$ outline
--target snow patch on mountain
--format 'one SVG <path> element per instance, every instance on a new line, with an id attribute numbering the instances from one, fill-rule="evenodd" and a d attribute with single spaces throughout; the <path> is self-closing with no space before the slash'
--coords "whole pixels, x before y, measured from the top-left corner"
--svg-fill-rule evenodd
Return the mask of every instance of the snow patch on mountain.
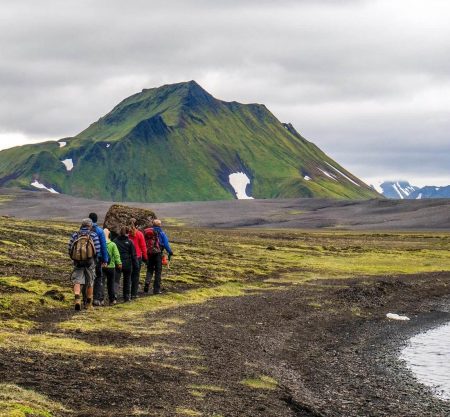
<path id="1" fill-rule="evenodd" d="M 59 194 L 59 192 L 58 192 L 52 188 L 49 188 L 44 185 L 45 184 L 39 183 L 36 179 L 35 181 L 31 183 L 31 187 L 32 186 L 39 189 L 44 189 L 50 192 L 51 193 Z"/>
<path id="2" fill-rule="evenodd" d="M 392 184 L 393 189 L 395 190 L 398 195 L 400 199 L 404 199 L 404 195 L 401 193 L 400 189 L 402 189 L 398 183 L 394 184 Z"/>
<path id="3" fill-rule="evenodd" d="M 235 192 L 237 200 L 238 199 L 253 199 L 253 197 L 247 195 L 246 192 L 246 188 L 249 183 L 250 185 L 250 180 L 246 174 L 242 172 L 237 172 L 229 175 L 229 181 Z"/>
<path id="4" fill-rule="evenodd" d="M 60 148 L 64 147 L 65 145 L 66 147 L 67 142 L 63 141 L 59 141 L 61 142 L 58 142 Z"/>
<path id="5" fill-rule="evenodd" d="M 338 181 L 336 177 L 332 174 L 330 174 L 330 173 L 326 171 L 321 169 L 322 168 L 318 168 L 320 171 L 328 177 L 336 181 Z"/>
<path id="6" fill-rule="evenodd" d="M 360 184 L 357 183 L 346 175 L 339 170 L 335 167 L 328 163 L 329 162 L 323 161 L 342 176 L 355 185 L 359 187 L 360 187 Z"/>
<path id="7" fill-rule="evenodd" d="M 307 175 L 305 175 L 304 178 L 306 181 L 309 181 L 313 179 Z"/>
<path id="8" fill-rule="evenodd" d="M 66 159 L 61 161 L 65 166 L 67 171 L 71 171 L 73 168 L 74 167 L 73 160 L 69 158 L 70 159 Z"/>

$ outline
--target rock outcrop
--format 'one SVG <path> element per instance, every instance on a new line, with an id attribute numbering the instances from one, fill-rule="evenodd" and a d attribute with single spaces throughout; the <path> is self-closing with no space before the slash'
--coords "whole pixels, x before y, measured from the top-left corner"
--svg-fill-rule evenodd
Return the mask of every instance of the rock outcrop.
<path id="1" fill-rule="evenodd" d="M 142 229 L 152 226 L 152 221 L 156 218 L 156 214 L 150 210 L 115 204 L 111 206 L 105 216 L 104 227 L 108 228 L 113 234 L 118 234 L 122 226 L 131 226 L 131 218 L 136 220 L 135 224 L 137 228 Z"/>

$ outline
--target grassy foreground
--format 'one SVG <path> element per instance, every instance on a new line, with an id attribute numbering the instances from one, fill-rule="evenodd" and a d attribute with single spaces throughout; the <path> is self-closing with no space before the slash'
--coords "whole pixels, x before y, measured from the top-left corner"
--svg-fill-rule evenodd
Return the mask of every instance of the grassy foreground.
<path id="1" fill-rule="evenodd" d="M 365 277 L 376 275 L 393 275 L 450 270 L 450 233 L 389 233 L 330 231 L 230 230 L 212 230 L 172 227 L 167 229 L 175 254 L 170 271 L 163 272 L 163 285 L 170 291 L 161 297 L 143 297 L 134 303 L 73 314 L 69 277 L 71 267 L 66 251 L 69 234 L 78 227 L 70 224 L 0 218 L 0 350 L 6 354 L 19 345 L 26 352 L 37 352 L 47 355 L 66 355 L 68 360 L 78 355 L 125 358 L 148 357 L 176 350 L 176 355 L 198 359 L 198 366 L 183 370 L 173 361 L 162 362 L 160 366 L 194 375 L 202 372 L 202 353 L 194 346 L 169 346 L 159 341 L 151 341 L 158 336 L 179 333 L 184 321 L 177 314 L 177 309 L 190 305 L 203 303 L 213 298 L 242 296 L 250 293 L 288 289 L 292 285 L 307 285 L 308 281 L 317 279 L 359 277 L 363 282 Z M 0 387 L 0 416 L 54 416 L 71 413 L 69 407 L 22 386 L 14 385 L 6 380 Z M 265 375 L 256 380 L 244 380 L 242 384 L 258 389 L 271 389 L 277 383 Z M 104 333 L 126 336 L 129 343 L 103 343 L 93 336 Z M 194 386 L 189 387 L 192 396 L 200 397 L 211 391 L 220 391 L 222 387 Z M 170 313 L 160 320 L 148 320 L 149 314 L 164 309 Z M 177 415 L 201 415 L 194 410 L 179 408 Z"/>

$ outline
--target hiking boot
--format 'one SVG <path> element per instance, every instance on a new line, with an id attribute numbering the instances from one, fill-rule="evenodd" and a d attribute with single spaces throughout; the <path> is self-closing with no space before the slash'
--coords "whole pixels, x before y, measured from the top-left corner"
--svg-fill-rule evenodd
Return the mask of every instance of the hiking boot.
<path id="1" fill-rule="evenodd" d="M 101 304 L 100 300 L 94 300 L 93 302 L 93 306 L 97 306 L 95 307 L 101 306 Z"/>
<path id="2" fill-rule="evenodd" d="M 153 293 L 154 295 L 158 295 L 163 293 L 164 292 L 160 289 L 158 290 L 154 290 Z"/>
<path id="3" fill-rule="evenodd" d="M 143 288 L 144 293 L 148 293 L 149 291 L 149 284 L 145 284 L 144 286 L 144 290 Z"/>
<path id="4" fill-rule="evenodd" d="M 111 301 L 109 303 L 110 306 L 113 306 L 117 304 L 117 301 L 115 300 Z"/>

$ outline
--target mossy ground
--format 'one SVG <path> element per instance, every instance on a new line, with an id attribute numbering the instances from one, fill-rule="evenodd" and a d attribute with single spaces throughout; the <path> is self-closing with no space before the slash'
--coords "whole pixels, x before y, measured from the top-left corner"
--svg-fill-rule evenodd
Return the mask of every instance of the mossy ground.
<path id="1" fill-rule="evenodd" d="M 311 280 L 357 278 L 363 283 L 365 277 L 384 275 L 397 275 L 450 270 L 450 233 L 390 233 L 334 231 L 236 230 L 209 230 L 174 226 L 167 229 L 175 254 L 170 269 L 164 269 L 163 284 L 168 292 L 161 297 L 142 297 L 135 302 L 73 314 L 69 276 L 71 269 L 66 247 L 70 234 L 78 226 L 61 223 L 17 220 L 3 217 L 0 221 L 0 349 L 7 352 L 20 345 L 22 350 L 47 355 L 62 355 L 70 358 L 88 354 L 92 357 L 116 357 L 120 360 L 146 357 L 161 369 L 193 376 L 203 373 L 202 353 L 195 346 L 185 345 L 172 346 L 163 342 L 164 337 L 181 333 L 187 319 L 179 316 L 179 309 L 221 297 L 234 297 L 267 291 L 284 290 L 293 285 L 307 288 Z M 29 400 L 43 407 L 34 413 L 21 410 L 12 397 L 0 397 L 9 413 L 4 416 L 39 415 L 58 415 L 60 410 L 39 400 Z M 186 392 L 197 400 L 226 391 L 221 385 L 186 384 Z M 277 382 L 270 376 L 247 376 L 242 377 L 241 383 L 248 387 L 272 390 L 277 388 Z M 315 309 L 332 309 L 325 299 L 317 300 L 312 295 L 308 305 Z M 197 411 L 187 407 L 178 407 L 177 415 L 200 415 Z M 189 358 L 194 365 L 188 368 L 178 362 L 179 358 Z M 167 311 L 165 318 L 153 319 L 155 312 Z M 358 317 L 363 313 L 358 307 L 352 307 L 351 313 Z M 22 407 L 33 407 L 28 402 Z M 315 291 L 321 290 L 316 284 Z"/>

